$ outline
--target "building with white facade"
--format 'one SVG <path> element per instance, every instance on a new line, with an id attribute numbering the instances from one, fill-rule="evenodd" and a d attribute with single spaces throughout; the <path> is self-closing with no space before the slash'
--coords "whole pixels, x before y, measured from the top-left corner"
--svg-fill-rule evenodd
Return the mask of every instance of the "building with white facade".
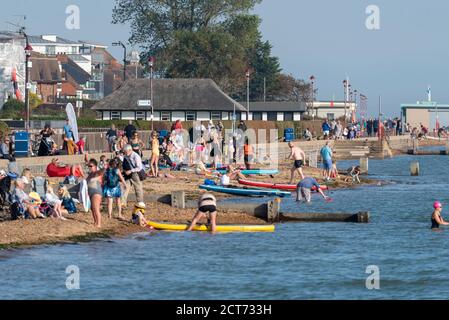
<path id="1" fill-rule="evenodd" d="M 16 33 L 8 32 L 0 32 L 0 109 L 9 98 L 17 98 L 14 91 L 14 84 L 12 80 L 13 71 L 16 73 L 18 92 L 19 90 L 21 96 L 24 97 L 25 87 L 25 55 L 24 51 L 25 45 L 25 40 L 23 36 Z"/>

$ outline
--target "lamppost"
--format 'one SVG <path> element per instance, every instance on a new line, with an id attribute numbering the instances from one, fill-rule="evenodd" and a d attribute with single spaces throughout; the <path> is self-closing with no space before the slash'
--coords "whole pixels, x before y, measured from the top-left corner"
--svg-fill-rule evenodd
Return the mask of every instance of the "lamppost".
<path id="1" fill-rule="evenodd" d="M 345 78 L 345 80 L 343 80 L 344 92 L 344 105 L 345 121 L 347 118 L 347 92 L 348 86 L 348 82 Z"/>
<path id="2" fill-rule="evenodd" d="M 309 79 L 310 79 L 311 85 L 311 104 L 312 116 L 314 120 L 315 115 L 314 104 L 315 99 L 314 92 L 315 91 L 314 88 L 315 78 L 313 74 Z"/>
<path id="3" fill-rule="evenodd" d="M 30 59 L 33 49 L 29 43 L 29 39 L 27 34 L 23 33 L 26 39 L 26 47 L 24 48 L 25 52 L 26 60 L 25 81 L 25 103 L 27 112 L 26 121 L 27 119 L 26 127 L 26 131 L 29 132 L 30 128 L 30 114 L 29 93 L 30 85 L 29 81 L 30 79 L 29 71 L 31 66 L 30 63 Z"/>
<path id="4" fill-rule="evenodd" d="M 151 93 L 150 91 L 151 109 L 151 126 L 153 132 L 154 130 L 154 105 L 153 82 L 153 74 L 155 58 L 152 55 L 149 59 L 150 75 L 150 87 Z"/>
<path id="5" fill-rule="evenodd" d="M 248 68 L 246 72 L 247 86 L 247 121 L 249 121 L 250 107 L 250 71 Z"/>
<path id="6" fill-rule="evenodd" d="M 123 80 L 125 83 L 126 79 L 126 66 L 128 61 L 127 60 L 127 49 L 125 45 L 120 41 L 119 42 L 115 42 L 111 44 L 114 46 L 122 46 L 124 50 L 123 67 Z"/>

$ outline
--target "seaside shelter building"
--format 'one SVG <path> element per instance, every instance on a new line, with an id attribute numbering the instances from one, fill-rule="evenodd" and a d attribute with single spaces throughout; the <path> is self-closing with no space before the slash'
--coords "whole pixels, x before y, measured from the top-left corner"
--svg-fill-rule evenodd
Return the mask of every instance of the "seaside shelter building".
<path id="1" fill-rule="evenodd" d="M 240 120 L 242 113 L 247 113 L 245 108 L 222 91 L 212 79 L 153 79 L 153 120 L 158 121 L 167 121 L 172 122 L 177 120 L 186 121 L 232 120 L 234 115 Z M 151 101 L 151 79 L 132 79 L 123 83 L 121 87 L 105 98 L 95 104 L 92 109 L 97 111 L 97 120 L 151 120 L 152 107 L 150 103 L 143 104 L 138 101 Z"/>

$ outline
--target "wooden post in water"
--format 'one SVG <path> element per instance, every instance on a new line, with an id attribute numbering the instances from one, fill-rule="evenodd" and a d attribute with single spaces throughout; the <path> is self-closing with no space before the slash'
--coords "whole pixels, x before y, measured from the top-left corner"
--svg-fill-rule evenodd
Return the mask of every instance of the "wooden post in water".
<path id="1" fill-rule="evenodd" d="M 359 212 L 357 215 L 358 221 L 356 222 L 361 223 L 369 223 L 370 217 L 369 212 Z"/>
<path id="2" fill-rule="evenodd" d="M 360 164 L 361 174 L 368 174 L 369 166 L 369 158 L 367 157 L 362 157 L 364 158 L 360 158 Z"/>
<path id="3" fill-rule="evenodd" d="M 420 167 L 419 162 L 412 162 L 410 165 L 410 171 L 412 176 L 419 176 L 420 171 Z"/>
<path id="4" fill-rule="evenodd" d="M 171 206 L 175 208 L 181 209 L 185 209 L 186 208 L 185 201 L 185 192 L 183 191 L 173 191 L 171 195 Z"/>
<path id="5" fill-rule="evenodd" d="M 282 199 L 278 198 L 273 201 L 268 202 L 267 207 L 267 221 L 271 223 L 278 222 L 280 221 L 280 216 L 281 200 Z"/>

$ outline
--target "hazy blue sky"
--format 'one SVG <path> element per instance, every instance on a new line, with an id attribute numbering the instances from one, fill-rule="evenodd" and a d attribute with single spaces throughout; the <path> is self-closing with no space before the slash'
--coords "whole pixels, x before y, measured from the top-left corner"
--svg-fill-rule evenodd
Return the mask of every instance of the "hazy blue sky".
<path id="1" fill-rule="evenodd" d="M 280 58 L 284 71 L 297 77 L 308 78 L 312 73 L 316 77 L 319 90 L 318 99 L 343 99 L 342 79 L 349 76 L 355 88 L 368 96 L 370 113 L 376 113 L 379 93 L 383 96 L 384 108 L 388 114 L 398 115 L 400 103 L 426 99 L 426 87 L 431 84 L 434 101 L 449 103 L 449 0 L 412 1 L 400 0 L 308 0 L 266 0 L 255 10 L 263 18 L 262 35 L 274 45 L 273 53 Z M 107 44 L 117 40 L 127 40 L 129 33 L 128 27 L 110 24 L 114 0 L 22 0 L 8 1 L 2 0 L 0 15 L 0 29 L 9 29 L 5 22 L 19 20 L 13 15 L 26 14 L 29 34 L 56 34 L 71 39 L 95 40 Z M 66 7 L 72 4 L 79 5 L 81 12 L 81 30 L 72 31 L 65 28 Z M 380 8 L 380 31 L 370 31 L 365 26 L 367 6 L 373 4 Z M 114 48 L 113 55 L 120 57 L 122 52 Z"/>

